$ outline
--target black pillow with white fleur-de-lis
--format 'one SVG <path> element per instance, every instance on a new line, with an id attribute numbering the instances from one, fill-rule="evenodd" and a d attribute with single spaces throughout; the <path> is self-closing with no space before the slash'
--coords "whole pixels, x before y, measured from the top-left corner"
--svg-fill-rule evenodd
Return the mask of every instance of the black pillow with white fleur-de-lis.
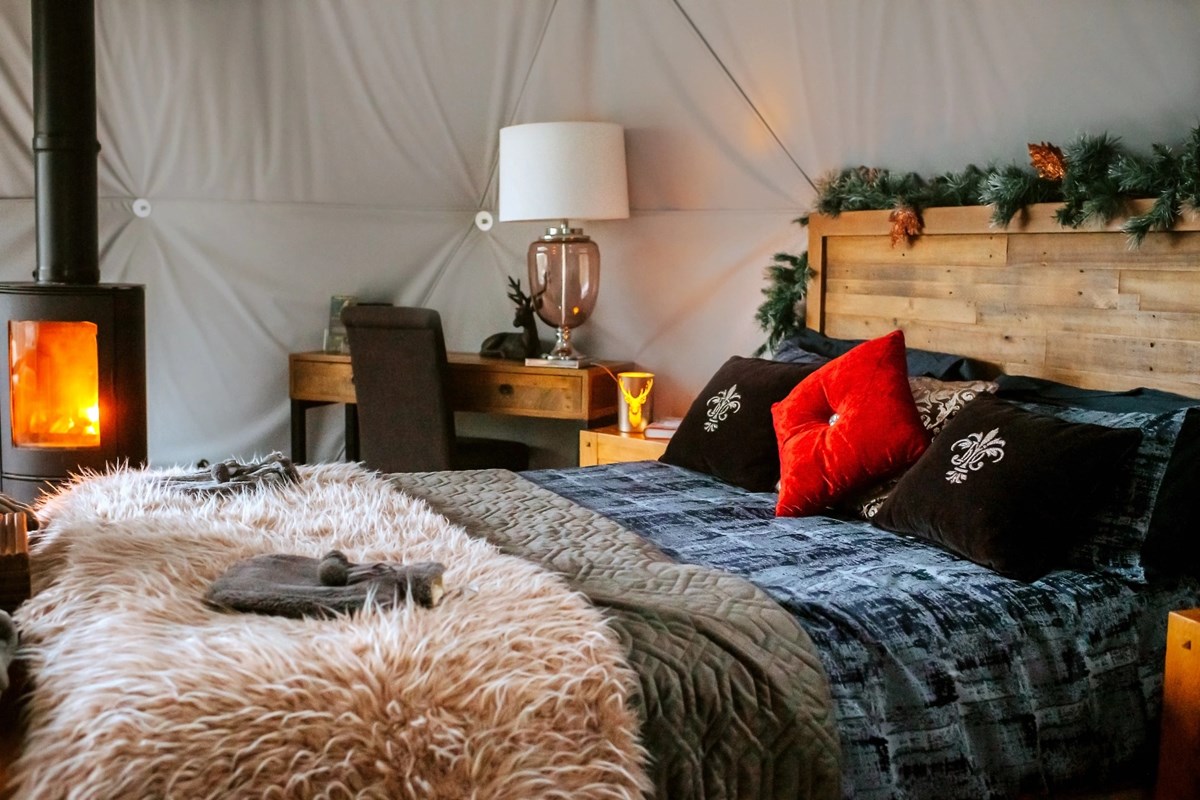
<path id="1" fill-rule="evenodd" d="M 817 369 L 821 364 L 792 364 L 763 359 L 734 356 L 727 360 L 712 377 L 693 402 L 659 461 L 711 475 L 751 491 L 773 491 L 780 475 L 778 445 L 770 406 L 786 397 L 799 382 Z"/>
<path id="2" fill-rule="evenodd" d="M 906 472 L 872 521 L 878 527 L 924 539 L 1002 574 L 1031 581 L 1064 562 L 1066 550 L 1079 536 L 1088 534 L 1084 525 L 1092 505 L 1101 500 L 1142 438 L 1139 430 L 1070 422 L 1033 412 L 986 394 L 965 405 L 932 442 L 925 454 Z"/>

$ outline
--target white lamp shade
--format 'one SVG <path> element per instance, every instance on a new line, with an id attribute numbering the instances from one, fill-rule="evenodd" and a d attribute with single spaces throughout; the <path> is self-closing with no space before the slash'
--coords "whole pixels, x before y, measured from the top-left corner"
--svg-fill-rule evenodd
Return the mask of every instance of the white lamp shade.
<path id="1" fill-rule="evenodd" d="M 512 126 L 500 129 L 499 194 L 499 221 L 540 220 L 595 220 L 628 218 L 629 210 L 623 127 L 617 124 L 593 122 L 547 122 Z"/>

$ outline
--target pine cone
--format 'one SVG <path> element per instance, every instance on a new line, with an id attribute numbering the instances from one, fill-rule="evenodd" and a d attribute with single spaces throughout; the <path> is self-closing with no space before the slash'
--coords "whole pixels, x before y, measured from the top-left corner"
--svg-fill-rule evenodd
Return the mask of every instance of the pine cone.
<path id="1" fill-rule="evenodd" d="M 1065 174 L 1066 163 L 1061 149 L 1049 143 L 1043 142 L 1039 144 L 1028 143 L 1031 163 L 1040 178 L 1056 181 L 1062 180 Z"/>
<path id="2" fill-rule="evenodd" d="M 891 231 L 891 244 L 894 248 L 898 242 L 903 241 L 908 244 L 923 232 L 923 221 L 918 211 L 911 205 L 904 204 L 896 207 L 889 215 L 889 220 L 892 224 Z"/>

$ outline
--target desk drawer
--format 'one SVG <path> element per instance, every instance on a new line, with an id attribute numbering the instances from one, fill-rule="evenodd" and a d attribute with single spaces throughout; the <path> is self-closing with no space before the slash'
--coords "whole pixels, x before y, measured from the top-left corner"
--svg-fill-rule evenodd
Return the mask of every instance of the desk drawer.
<path id="1" fill-rule="evenodd" d="M 582 371 L 573 371 L 568 375 L 473 370 L 453 371 L 450 377 L 452 404 L 457 410 L 502 413 L 525 416 L 566 419 L 586 419 L 585 387 L 588 375 Z"/>
<path id="2" fill-rule="evenodd" d="M 355 403 L 355 391 L 351 366 L 349 361 L 314 361 L 292 362 L 290 372 L 290 395 L 291 399 L 325 402 Z"/>

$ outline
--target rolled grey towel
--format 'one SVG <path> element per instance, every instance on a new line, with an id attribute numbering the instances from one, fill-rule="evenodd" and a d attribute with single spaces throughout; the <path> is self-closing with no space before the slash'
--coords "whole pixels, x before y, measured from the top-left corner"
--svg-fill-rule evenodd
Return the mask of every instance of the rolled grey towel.
<path id="1" fill-rule="evenodd" d="M 249 490 L 262 486 L 279 487 L 299 483 L 302 477 L 290 459 L 278 452 L 273 452 L 260 461 L 244 463 L 231 459 L 213 464 L 192 473 L 162 478 L 164 484 L 177 487 L 192 494 L 226 495 Z"/>
<path id="2" fill-rule="evenodd" d="M 436 562 L 424 562 L 406 565 L 382 563 L 354 565 L 339 551 L 332 551 L 320 560 L 296 555 L 262 555 L 237 562 L 211 584 L 204 599 L 211 606 L 225 610 L 285 616 L 293 618 L 322 617 L 357 611 L 370 602 L 384 608 L 389 608 L 410 598 L 426 608 L 436 605 L 442 597 L 444 565 Z"/>
<path id="3" fill-rule="evenodd" d="M 0 693 L 8 687 L 8 668 L 15 656 L 18 644 L 18 634 L 15 624 L 8 613 L 0 610 Z"/>

